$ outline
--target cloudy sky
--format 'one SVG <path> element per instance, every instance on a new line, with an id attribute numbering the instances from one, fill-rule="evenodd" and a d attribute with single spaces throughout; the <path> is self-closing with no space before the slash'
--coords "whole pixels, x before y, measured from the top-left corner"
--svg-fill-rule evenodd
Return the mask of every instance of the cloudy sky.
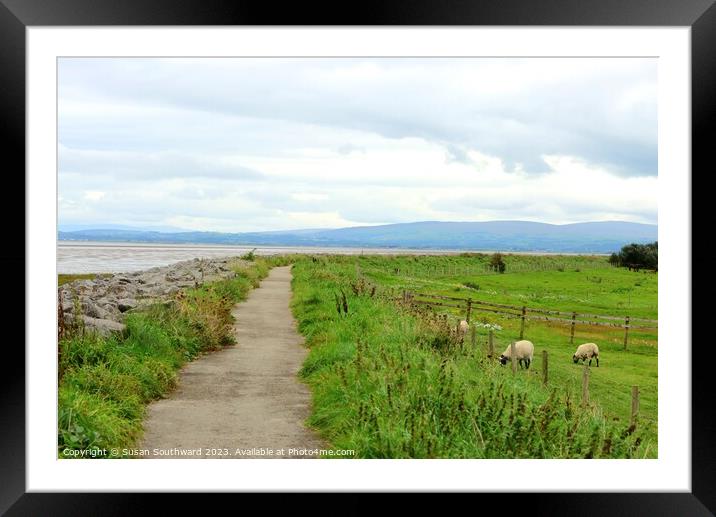
<path id="1" fill-rule="evenodd" d="M 657 65 L 655 59 L 381 59 L 377 58 L 301 59 L 100 59 L 68 58 L 59 61 L 59 224 L 119 224 L 233 232 L 365 225 L 430 220 L 456 221 L 525 220 L 558 223 L 611 220 L 657 223 Z"/>

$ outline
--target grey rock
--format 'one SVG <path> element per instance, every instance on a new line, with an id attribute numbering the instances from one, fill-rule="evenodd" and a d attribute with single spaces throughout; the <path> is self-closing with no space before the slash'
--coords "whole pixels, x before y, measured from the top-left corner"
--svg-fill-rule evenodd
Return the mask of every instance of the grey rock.
<path id="1" fill-rule="evenodd" d="M 94 318 L 87 316 L 82 316 L 86 329 L 95 330 L 101 334 L 108 335 L 114 332 L 121 332 L 126 328 L 124 324 L 111 320 Z"/>
<path id="2" fill-rule="evenodd" d="M 119 311 L 123 313 L 128 311 L 137 307 L 137 301 L 132 299 L 121 299 L 117 301 L 117 307 Z"/>
<path id="3" fill-rule="evenodd" d="M 138 272 L 118 274 L 93 280 L 74 281 L 59 288 L 59 294 L 65 319 L 69 325 L 74 319 L 74 300 L 78 296 L 82 309 L 82 318 L 87 326 L 106 332 L 123 328 L 122 321 L 127 311 L 152 303 L 170 303 L 179 290 L 194 287 L 206 282 L 235 277 L 235 273 L 231 267 L 235 264 L 247 263 L 236 258 L 209 260 L 195 259 Z"/>
<path id="4" fill-rule="evenodd" d="M 109 315 L 107 311 L 88 298 L 83 298 L 82 303 L 82 314 L 88 316 L 92 318 L 102 319 L 106 319 Z"/>

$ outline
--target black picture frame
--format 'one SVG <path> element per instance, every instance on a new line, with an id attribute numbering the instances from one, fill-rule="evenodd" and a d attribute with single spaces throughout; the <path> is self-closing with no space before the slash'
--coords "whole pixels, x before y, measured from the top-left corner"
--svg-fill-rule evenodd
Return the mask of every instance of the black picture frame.
<path id="1" fill-rule="evenodd" d="M 692 193 L 694 180 L 707 174 L 709 152 L 715 143 L 714 116 L 716 112 L 716 7 L 713 0 L 553 0 L 542 2 L 511 0 L 484 2 L 457 0 L 430 1 L 364 0 L 351 9 L 337 1 L 329 5 L 294 2 L 279 6 L 267 1 L 217 0 L 124 0 L 0 0 L 0 106 L 6 134 L 0 143 L 7 172 L 2 180 L 17 182 L 16 192 L 25 191 L 24 176 L 15 171 L 25 170 L 25 29 L 32 26 L 175 25 L 436 25 L 452 26 L 495 25 L 524 26 L 691 26 L 692 116 Z M 692 491 L 688 493 L 593 493 L 509 494 L 512 510 L 530 509 L 542 515 L 566 514 L 625 515 L 710 515 L 716 512 L 716 429 L 711 381 L 712 359 L 700 357 L 703 351 L 712 355 L 713 344 L 692 338 L 692 343 L 667 344 L 692 350 Z M 145 508 L 145 494 L 121 494 L 25 493 L 25 353 L 21 346 L 5 344 L 3 358 L 1 402 L 0 479 L 0 511 L 12 515 L 123 515 Z M 23 207 L 5 205 L 5 221 L 13 223 L 9 242 L 24 243 L 0 258 L 6 271 L 28 271 L 26 266 L 24 225 L 18 223 L 17 211 Z M 160 495 L 165 513 L 175 508 L 190 509 L 185 494 Z M 358 509 L 368 510 L 373 506 L 351 495 L 343 504 L 342 514 Z M 6 288 L 15 293 L 25 292 L 19 275 L 7 275 Z M 704 258 L 690 250 L 685 260 L 691 261 L 693 271 L 708 268 Z M 273 509 L 279 511 L 296 506 L 292 498 L 273 498 Z M 705 320 L 706 305 L 692 304 L 692 322 Z M 500 504 L 507 494 L 479 494 Z M 32 309 L 13 299 L 14 308 Z M 424 505 L 422 497 L 413 497 L 413 504 Z M 693 224 L 699 222 L 694 213 Z"/>

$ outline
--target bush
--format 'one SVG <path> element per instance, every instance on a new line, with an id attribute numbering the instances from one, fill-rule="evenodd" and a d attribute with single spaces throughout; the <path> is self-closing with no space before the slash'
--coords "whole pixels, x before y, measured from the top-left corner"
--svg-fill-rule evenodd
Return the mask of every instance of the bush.
<path id="1" fill-rule="evenodd" d="M 500 273 L 504 273 L 506 269 L 506 265 L 504 261 L 502 253 L 494 253 L 491 257 L 489 264 L 492 269 Z"/>
<path id="2" fill-rule="evenodd" d="M 641 269 L 658 269 L 658 242 L 647 244 L 638 244 L 634 243 L 623 246 L 619 254 L 613 253 L 609 259 L 610 264 L 638 270 Z"/>

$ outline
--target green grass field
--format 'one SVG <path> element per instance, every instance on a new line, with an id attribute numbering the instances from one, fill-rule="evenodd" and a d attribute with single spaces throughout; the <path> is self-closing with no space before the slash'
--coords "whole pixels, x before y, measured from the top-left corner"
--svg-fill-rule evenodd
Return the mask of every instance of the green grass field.
<path id="1" fill-rule="evenodd" d="M 501 274 L 484 271 L 488 255 L 428 257 L 341 256 L 299 260 L 294 269 L 294 311 L 311 351 L 302 372 L 314 392 L 314 411 L 311 421 L 335 447 L 356 449 L 358 457 L 657 457 L 657 332 L 630 330 L 628 350 L 623 350 L 624 329 L 576 325 L 574 346 L 569 344 L 569 326 L 528 320 L 524 336 L 535 344 L 535 359 L 530 369 L 513 376 L 511 370 L 486 357 L 487 330 L 479 328 L 476 346 L 451 343 L 450 329 L 465 314 L 453 309 L 442 309 L 450 318 L 450 328 L 444 327 L 388 298 L 403 289 L 522 306 L 608 315 L 657 319 L 657 274 L 611 268 L 604 257 L 556 257 L 506 256 L 507 273 Z M 571 357 L 578 344 L 591 341 L 600 346 L 600 368 L 590 368 L 590 407 L 580 408 L 583 366 L 573 364 Z M 519 336 L 520 320 L 486 312 L 472 311 L 472 323 L 499 324 L 502 329 L 494 334 L 497 355 Z M 632 385 L 640 388 L 640 412 L 636 431 L 628 433 Z M 546 388 L 541 382 L 542 350 L 549 353 L 549 382 Z M 346 315 L 341 308 L 344 292 L 349 311 Z M 516 436 L 529 428 L 529 436 Z"/>

